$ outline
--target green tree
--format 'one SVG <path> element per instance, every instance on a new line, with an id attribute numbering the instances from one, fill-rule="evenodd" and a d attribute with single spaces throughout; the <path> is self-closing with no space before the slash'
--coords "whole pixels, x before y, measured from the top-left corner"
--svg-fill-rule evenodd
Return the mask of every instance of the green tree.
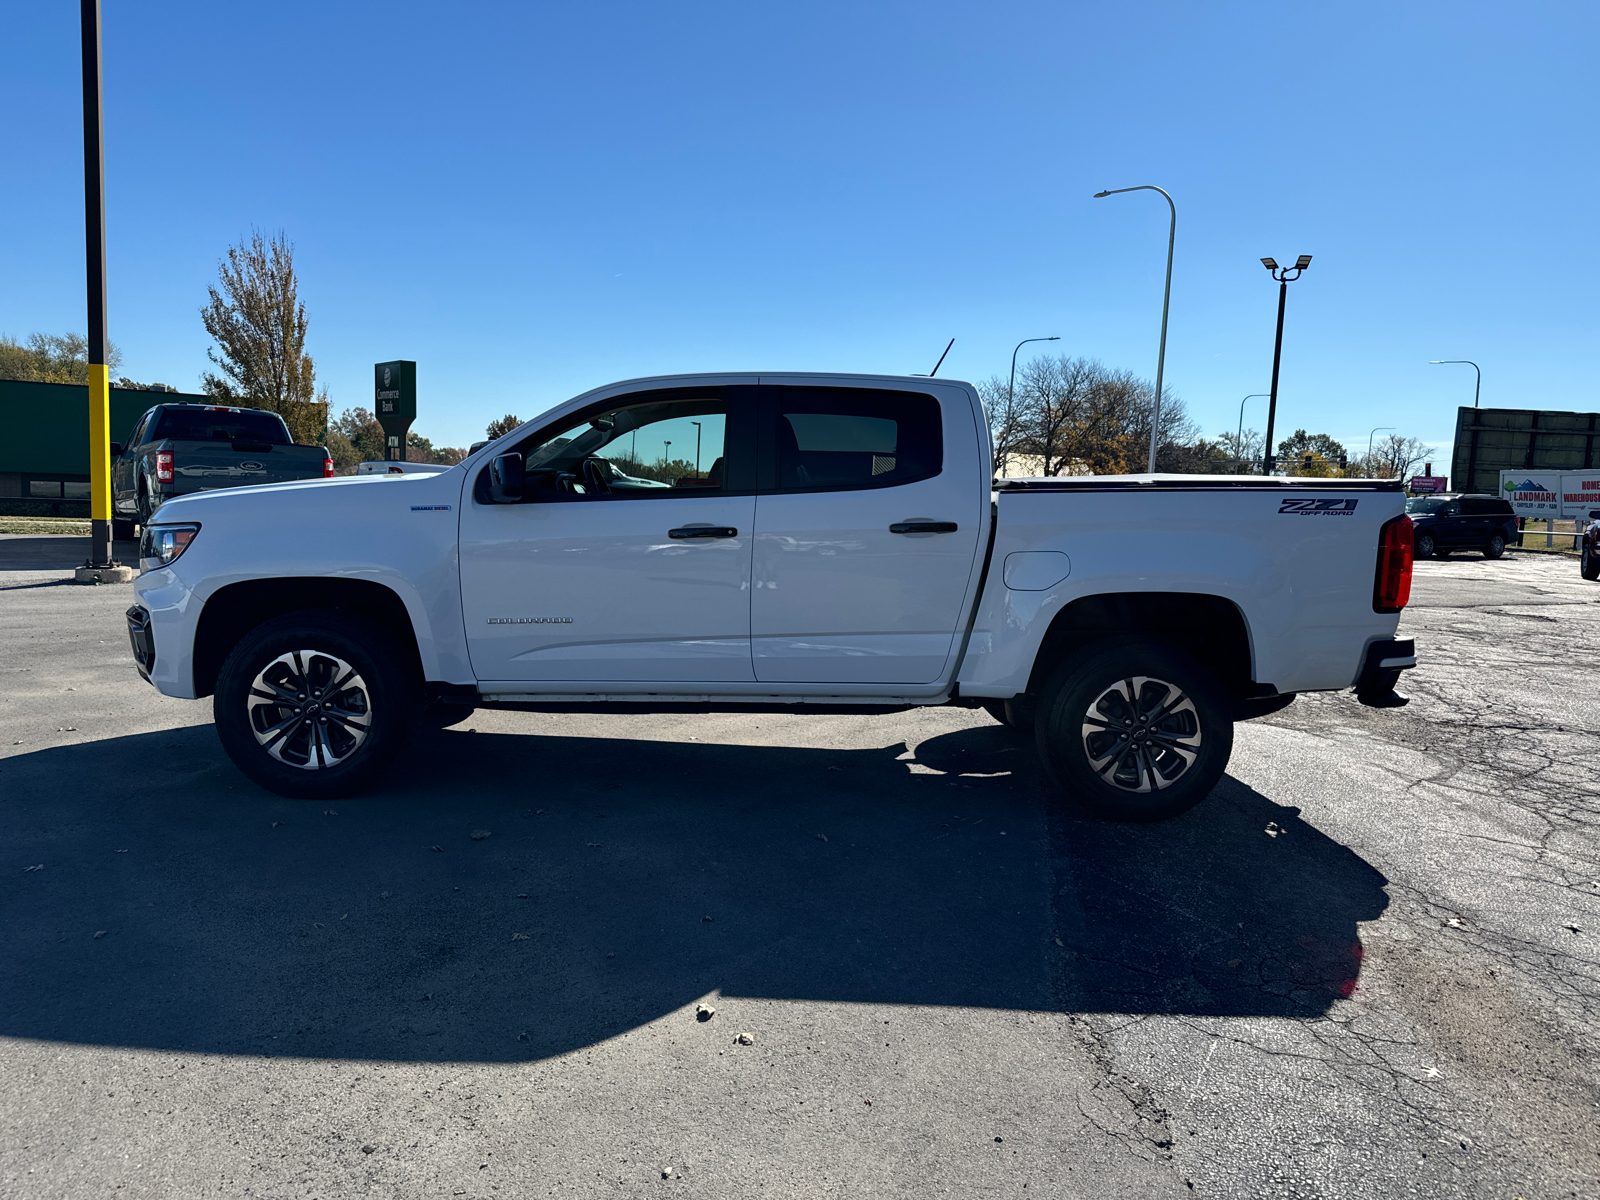
<path id="1" fill-rule="evenodd" d="M 281 233 L 268 240 L 256 231 L 247 242 L 229 248 L 219 267 L 219 286 L 208 287 L 208 303 L 200 310 L 204 327 L 216 344 L 206 354 L 219 371 L 202 374 L 202 389 L 207 395 L 229 404 L 264 408 L 281 414 L 297 442 L 310 443 L 321 440 L 327 428 L 328 404 L 326 389 L 316 393 L 314 363 L 304 349 L 308 324 L 303 303 L 299 300 L 292 248 Z"/>
<path id="2" fill-rule="evenodd" d="M 29 336 L 25 344 L 6 336 L 0 336 L 0 378 L 20 381 L 77 384 L 87 384 L 87 339 L 82 335 L 71 333 L 60 335 L 36 333 Z M 112 345 L 110 368 L 118 367 L 122 360 L 121 351 Z"/>
<path id="3" fill-rule="evenodd" d="M 335 434 L 349 445 L 355 456 L 349 464 L 352 470 L 361 462 L 382 460 L 385 456 L 385 434 L 376 416 L 365 408 L 360 406 L 343 411 L 329 426 L 327 443 L 337 468 L 340 464 L 339 454 L 333 451 Z"/>
<path id="4" fill-rule="evenodd" d="M 486 437 L 492 441 L 512 431 L 522 423 L 521 419 L 511 414 L 507 414 L 501 418 L 490 422 L 486 429 Z"/>
<path id="5" fill-rule="evenodd" d="M 1298 429 L 1288 438 L 1280 441 L 1277 454 L 1280 463 L 1286 465 L 1290 458 L 1312 453 L 1326 459 L 1336 459 L 1347 454 L 1343 445 L 1327 434 L 1309 434 L 1303 429 Z"/>

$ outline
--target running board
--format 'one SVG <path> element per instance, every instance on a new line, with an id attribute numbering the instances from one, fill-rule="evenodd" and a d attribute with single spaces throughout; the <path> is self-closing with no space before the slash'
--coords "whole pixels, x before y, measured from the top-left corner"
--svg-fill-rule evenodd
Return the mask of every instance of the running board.
<path id="1" fill-rule="evenodd" d="M 825 706 L 833 708 L 935 706 L 947 703 L 948 695 L 923 696 L 883 695 L 779 695 L 711 693 L 692 694 L 627 692 L 623 693 L 516 692 L 485 691 L 480 694 L 483 703 L 542 704 L 649 704 L 691 705 L 710 704 L 729 707 L 760 706 L 804 707 Z"/>

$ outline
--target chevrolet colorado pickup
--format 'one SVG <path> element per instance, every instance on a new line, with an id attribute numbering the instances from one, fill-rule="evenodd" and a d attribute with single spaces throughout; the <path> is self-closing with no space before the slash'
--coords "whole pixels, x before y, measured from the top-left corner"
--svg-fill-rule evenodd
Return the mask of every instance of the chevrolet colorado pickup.
<path id="1" fill-rule="evenodd" d="M 245 485 L 329 478 L 334 474 L 332 461 L 325 447 L 295 444 L 280 414 L 261 409 L 193 404 L 159 404 L 142 414 L 125 444 L 112 443 L 113 536 L 118 539 L 133 538 L 135 524 L 143 526 L 166 500 L 182 495 Z"/>
<path id="2" fill-rule="evenodd" d="M 1182 812 L 1209 794 L 1229 762 L 1235 716 L 1302 691 L 1352 688 L 1367 704 L 1402 704 L 1393 684 L 1415 661 L 1412 642 L 1393 637 L 1410 589 L 1413 537 L 1399 482 L 1155 475 L 993 481 L 988 421 L 970 384 L 926 378 L 785 374 L 660 377 L 608 385 L 566 402 L 488 444 L 448 471 L 242 488 L 168 500 L 144 534 L 130 634 L 139 671 L 167 696 L 213 699 L 215 725 L 228 755 L 250 779 L 285 796 L 332 797 L 366 786 L 399 755 L 412 722 L 459 719 L 467 706 L 814 706 L 836 711 L 950 704 L 979 707 L 1035 739 L 1049 776 L 1087 804 L 1114 818 L 1153 820 Z"/>

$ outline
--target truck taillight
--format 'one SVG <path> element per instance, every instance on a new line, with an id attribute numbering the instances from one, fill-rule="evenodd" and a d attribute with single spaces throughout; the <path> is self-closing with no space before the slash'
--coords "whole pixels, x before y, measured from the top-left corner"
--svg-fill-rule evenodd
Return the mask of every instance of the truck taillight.
<path id="1" fill-rule="evenodd" d="M 335 478 L 335 468 L 331 457 L 325 457 L 323 465 L 323 478 Z"/>
<path id="2" fill-rule="evenodd" d="M 171 483 L 174 479 L 174 472 L 173 453 L 169 451 L 158 451 L 156 455 L 156 478 L 158 483 Z"/>
<path id="3" fill-rule="evenodd" d="M 1380 533 L 1373 601 L 1374 612 L 1396 613 L 1401 611 L 1409 601 L 1413 567 L 1414 529 L 1410 516 L 1401 516 L 1384 524 Z"/>

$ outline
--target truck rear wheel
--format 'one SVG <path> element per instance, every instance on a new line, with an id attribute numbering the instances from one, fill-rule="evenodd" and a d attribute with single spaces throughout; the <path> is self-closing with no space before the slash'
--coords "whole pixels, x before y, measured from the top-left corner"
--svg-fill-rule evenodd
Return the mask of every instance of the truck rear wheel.
<path id="1" fill-rule="evenodd" d="M 405 660 L 387 639 L 331 610 L 290 613 L 253 629 L 230 653 L 219 674 L 214 699 L 214 720 L 225 751 L 246 777 L 272 792 L 295 798 L 328 798 L 351 795 L 372 783 L 389 764 L 418 706 L 418 689 L 401 665 Z"/>
<path id="2" fill-rule="evenodd" d="M 1176 816 L 1200 802 L 1218 784 L 1231 754 L 1233 731 L 1231 704 L 1212 674 L 1182 652 L 1142 639 L 1116 638 L 1066 659 L 1051 674 L 1039 701 L 1035 733 L 1045 770 L 1061 788 L 1106 818 L 1152 822 Z"/>

